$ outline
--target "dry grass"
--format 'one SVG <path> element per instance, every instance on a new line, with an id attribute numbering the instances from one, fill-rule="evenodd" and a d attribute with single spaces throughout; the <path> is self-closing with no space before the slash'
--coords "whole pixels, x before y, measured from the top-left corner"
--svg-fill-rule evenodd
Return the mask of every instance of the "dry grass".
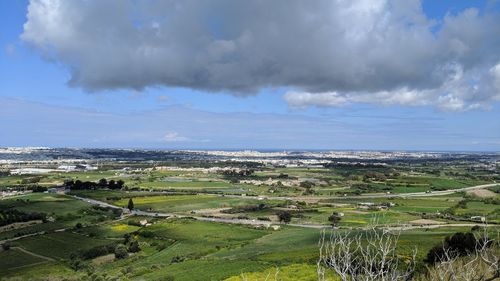
<path id="1" fill-rule="evenodd" d="M 101 256 L 93 259 L 92 262 L 93 264 L 98 265 L 109 263 L 115 260 L 115 255 L 113 254 L 109 254 L 107 255 Z"/>
<path id="2" fill-rule="evenodd" d="M 496 193 L 491 191 L 487 189 L 478 189 L 474 190 L 471 190 L 466 193 L 469 195 L 470 195 L 481 198 L 492 198 L 497 196 L 497 194 Z"/>
<path id="3" fill-rule="evenodd" d="M 33 225 L 42 223 L 42 220 L 31 220 L 33 221 L 23 222 L 18 222 L 10 224 L 3 226 L 0 227 L 0 232 L 8 231 L 18 229 L 25 228 L 25 227 Z"/>
<path id="4" fill-rule="evenodd" d="M 427 219 L 417 219 L 419 220 L 414 220 L 409 222 L 410 224 L 415 225 L 437 225 L 442 224 L 444 223 L 439 221 Z"/>

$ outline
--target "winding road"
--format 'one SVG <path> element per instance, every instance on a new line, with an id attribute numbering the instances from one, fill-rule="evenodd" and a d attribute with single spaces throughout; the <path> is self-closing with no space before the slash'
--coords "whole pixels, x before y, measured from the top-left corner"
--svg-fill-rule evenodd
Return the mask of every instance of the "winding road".
<path id="1" fill-rule="evenodd" d="M 151 217 L 174 218 L 187 218 L 187 217 L 201 221 L 205 221 L 223 223 L 240 224 L 269 227 L 278 224 L 263 220 L 230 218 L 210 217 L 187 215 L 181 215 L 173 213 L 152 212 L 139 210 L 133 210 L 131 211 L 126 208 L 114 205 L 98 200 L 72 195 L 76 199 L 81 200 L 94 205 L 122 210 L 126 214 Z M 431 192 L 433 193 L 421 192 L 398 194 L 380 194 L 334 197 L 336 196 L 313 196 L 283 197 L 261 196 L 261 198 L 269 200 L 287 200 L 300 201 L 304 198 L 321 200 L 322 199 L 362 199 L 385 198 L 390 198 L 425 197 L 445 195 L 461 192 L 492 187 L 499 185 L 498 183 L 493 183 L 463 188 Z M 413 225 L 407 224 L 389 227 L 392 229 L 401 230 L 447 227 L 472 227 L 478 223 L 458 223 L 456 224 Z M 286 224 L 297 227 L 321 229 L 330 227 L 322 224 L 293 224 Z M 253 197 L 237 195 L 219 195 L 232 198 L 253 198 Z"/>

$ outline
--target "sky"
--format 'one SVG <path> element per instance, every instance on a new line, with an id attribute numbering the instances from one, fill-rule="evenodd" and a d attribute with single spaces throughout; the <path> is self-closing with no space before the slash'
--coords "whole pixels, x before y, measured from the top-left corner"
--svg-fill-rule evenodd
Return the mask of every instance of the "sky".
<path id="1" fill-rule="evenodd" d="M 104 1 L 20 0 L 16 1 L 0 1 L 0 146 L 91 147 L 183 149 L 314 149 L 472 151 L 500 151 L 500 1 L 486 0 L 456 1 L 452 0 L 398 1 L 387 0 L 251 1 L 214 0 L 210 1 L 173 0 L 167 1 L 117 0 Z"/>

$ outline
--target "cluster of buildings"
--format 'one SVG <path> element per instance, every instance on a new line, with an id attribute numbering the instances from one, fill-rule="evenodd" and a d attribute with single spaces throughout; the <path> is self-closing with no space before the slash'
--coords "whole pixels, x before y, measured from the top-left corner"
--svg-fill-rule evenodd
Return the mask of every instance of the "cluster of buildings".
<path id="1" fill-rule="evenodd" d="M 11 169 L 10 172 L 11 175 L 23 175 L 40 174 L 44 174 L 52 172 L 63 172 L 86 171 L 95 170 L 98 168 L 88 164 L 76 164 L 74 165 L 61 165 L 56 168 L 57 169 L 41 168 L 23 168 Z"/>
<path id="2" fill-rule="evenodd" d="M 4 190 L 0 192 L 0 198 L 11 197 L 11 196 L 22 195 L 30 192 L 32 191 L 20 190 Z"/>
<path id="3" fill-rule="evenodd" d="M 218 167 L 200 168 L 196 167 L 190 168 L 185 168 L 173 166 L 157 166 L 153 168 L 150 170 L 163 171 L 175 171 L 196 172 L 201 172 L 207 174 L 214 173 L 212 174 L 221 173 L 225 171 L 232 171 L 234 170 L 238 172 L 242 169 L 238 168 L 232 167 Z"/>
<path id="4" fill-rule="evenodd" d="M 273 151 L 265 152 L 249 150 L 233 151 L 223 151 L 219 150 L 209 151 L 201 151 L 187 150 L 182 152 L 197 154 L 226 157 L 245 158 L 295 158 L 310 159 L 314 158 L 319 159 L 328 159 L 332 158 L 341 159 L 378 159 L 383 160 L 387 159 L 408 158 L 439 158 L 443 156 L 443 153 L 437 152 L 420 152 L 398 151 Z"/>
<path id="5" fill-rule="evenodd" d="M 260 180 L 240 180 L 240 183 L 245 184 L 249 184 L 259 186 L 263 185 L 272 186 L 281 185 L 287 187 L 295 187 L 299 186 L 301 181 L 297 179 L 274 179 L 270 178 L 264 181 Z"/>
<path id="6" fill-rule="evenodd" d="M 360 202 L 356 204 L 359 209 L 371 209 L 386 210 L 390 208 L 395 206 L 395 203 L 391 202 L 382 203 L 378 204 L 371 202 Z"/>

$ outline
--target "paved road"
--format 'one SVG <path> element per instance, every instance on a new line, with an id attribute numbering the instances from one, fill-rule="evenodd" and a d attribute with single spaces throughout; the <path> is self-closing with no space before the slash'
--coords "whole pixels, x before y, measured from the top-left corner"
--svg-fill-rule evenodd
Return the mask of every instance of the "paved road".
<path id="1" fill-rule="evenodd" d="M 471 227 L 479 225 L 490 227 L 498 227 L 498 225 L 494 225 L 490 224 L 486 225 L 482 225 L 481 223 L 456 223 L 450 224 L 442 223 L 444 224 L 422 225 L 410 225 L 412 224 L 394 225 L 386 226 L 382 225 L 379 227 L 386 229 L 394 230 L 398 230 L 405 231 L 403 230 L 422 229 L 432 229 L 446 227 Z M 287 224 L 291 226 L 308 228 L 323 229 L 330 228 L 330 226 L 323 225 L 317 224 Z M 348 229 L 369 229 L 366 227 L 356 227 L 354 228 L 346 228 Z"/>
<path id="2" fill-rule="evenodd" d="M 126 208 L 121 207 L 107 203 L 102 201 L 73 195 L 74 198 L 91 204 L 115 209 L 119 209 L 123 211 L 125 215 L 134 215 L 152 217 L 175 218 L 183 218 L 187 217 L 202 221 L 236 224 L 243 224 L 248 225 L 269 227 L 277 224 L 269 221 L 231 218 L 204 217 L 200 216 L 188 216 L 171 213 L 151 212 L 136 210 L 130 211 Z M 458 192 L 491 187 L 499 184 L 493 184 L 481 185 L 458 189 L 435 192 L 429 194 L 424 192 L 417 193 L 387 195 L 386 194 L 375 197 L 372 195 L 341 197 L 320 197 L 327 199 L 327 198 L 331 199 L 340 198 L 338 199 L 351 198 L 359 199 L 366 198 L 380 198 L 403 197 L 434 196 L 450 194 Z M 395 230 L 429 229 L 444 227 L 471 227 L 478 224 L 476 223 L 457 223 L 455 224 L 419 225 L 409 225 L 389 226 L 388 228 Z M 318 224 L 293 224 L 287 224 L 296 227 L 320 229 L 329 228 L 329 226 Z M 0 241 L 0 244 L 13 241 L 32 236 L 42 235 L 47 232 L 39 232 Z M 297 197 L 266 197 L 266 199 L 279 200 L 301 200 Z M 53 232 L 65 231 L 67 229 L 58 229 Z M 496 225 L 488 225 L 491 226 L 498 226 Z"/>
<path id="3" fill-rule="evenodd" d="M 182 218 L 187 217 L 202 221 L 206 221 L 224 223 L 240 224 L 269 227 L 276 224 L 269 221 L 231 218 L 206 217 L 198 216 L 188 216 L 171 213 L 151 212 L 136 210 L 129 211 L 128 209 L 97 200 L 76 196 L 72 196 L 75 198 L 99 206 L 119 209 L 127 214 L 152 217 L 175 218 Z M 434 196 L 445 195 L 477 189 L 492 187 L 498 185 L 497 182 L 493 184 L 488 184 L 475 186 L 464 188 L 448 190 L 432 192 L 432 193 L 421 192 L 401 194 L 386 194 L 368 195 L 337 197 L 328 197 L 324 196 L 320 197 L 306 197 L 309 198 L 334 199 L 363 199 L 378 198 L 409 197 Z M 452 227 L 471 227 L 478 224 L 476 223 L 459 223 L 455 224 L 421 225 L 408 225 L 392 226 L 388 228 L 399 230 L 420 229 L 427 228 Z M 330 227 L 320 224 L 288 224 L 288 225 L 298 227 L 320 229 Z M 262 196 L 262 198 L 273 200 L 301 200 L 300 197 L 274 197 Z M 238 195 L 223 195 L 227 197 L 253 198 Z"/>
<path id="4" fill-rule="evenodd" d="M 200 221 L 204 221 L 235 224 L 241 224 L 259 226 L 269 227 L 276 224 L 269 221 L 260 220 L 221 218 L 194 216 L 188 216 L 171 213 L 150 212 L 138 210 L 129 211 L 128 209 L 107 203 L 102 201 L 73 195 L 74 198 L 91 204 L 115 209 L 119 209 L 123 211 L 125 215 L 133 215 L 153 217 L 174 218 L 180 218 L 189 217 Z M 445 195 L 477 189 L 492 187 L 500 184 L 494 183 L 463 188 L 427 193 L 423 192 L 400 194 L 387 194 L 365 195 L 355 196 L 335 197 L 327 196 L 303 197 L 310 199 L 365 199 L 376 198 L 411 197 L 434 196 Z M 392 226 L 386 227 L 392 230 L 430 229 L 445 227 L 471 227 L 477 225 L 477 223 L 457 223 L 454 224 L 420 225 L 404 225 Z M 296 227 L 320 229 L 329 228 L 329 226 L 318 224 L 287 224 Z M 1 244 L 32 236 L 42 235 L 47 232 L 39 232 L 0 241 Z M 263 196 L 263 198 L 273 200 L 303 200 L 302 197 L 273 197 Z M 244 196 L 232 195 L 224 195 L 227 197 L 253 198 Z M 59 229 L 54 232 L 64 231 L 67 229 Z M 499 225 L 487 225 L 497 227 Z M 20 248 L 21 251 L 25 250 Z"/>
<path id="5" fill-rule="evenodd" d="M 219 222 L 224 223 L 243 224 L 260 226 L 265 226 L 269 227 L 272 223 L 269 221 L 259 220 L 241 219 L 219 218 L 211 217 L 193 216 L 181 215 L 173 213 L 151 212 L 139 210 L 134 210 L 130 211 L 128 208 L 121 207 L 114 205 L 98 200 L 86 198 L 78 196 L 72 196 L 75 198 L 86 202 L 91 204 L 98 205 L 102 207 L 107 207 L 122 210 L 126 214 L 151 217 L 174 218 L 185 218 L 187 217 L 202 221 Z"/>

